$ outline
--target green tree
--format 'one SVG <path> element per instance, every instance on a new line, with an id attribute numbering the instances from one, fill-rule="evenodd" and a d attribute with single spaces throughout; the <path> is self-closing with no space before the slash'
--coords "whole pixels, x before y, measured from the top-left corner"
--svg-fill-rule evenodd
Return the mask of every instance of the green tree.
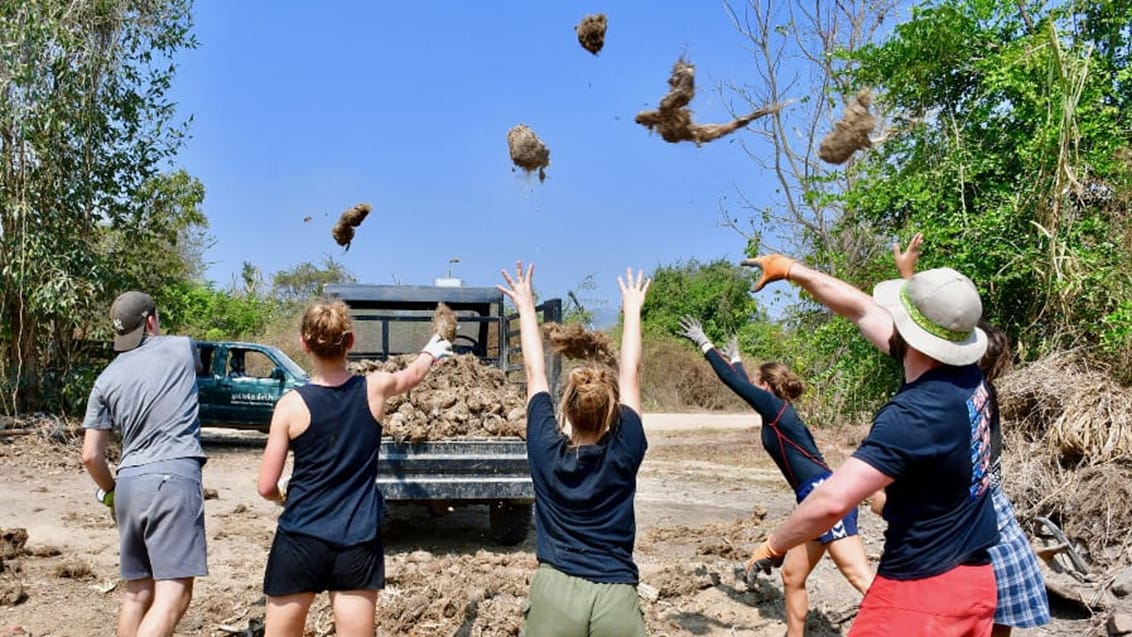
<path id="1" fill-rule="evenodd" d="M 0 308 L 4 327 L 0 335 L 0 374 L 15 381 L 5 390 L 2 408 L 8 412 L 36 406 L 41 370 L 65 349 L 57 339 L 85 327 L 90 316 L 104 316 L 109 297 L 124 284 L 135 279 L 117 256 L 102 249 L 107 232 L 147 233 L 155 212 L 147 205 L 156 194 L 147 188 L 182 142 L 184 130 L 167 95 L 175 69 L 170 60 L 177 50 L 196 45 L 190 33 L 191 20 L 188 0 L 31 0 L 0 3 Z"/>
<path id="2" fill-rule="evenodd" d="M 695 260 L 658 267 L 653 274 L 648 298 L 642 312 L 642 326 L 645 333 L 670 335 L 677 329 L 680 316 L 691 315 L 701 321 L 708 336 L 717 341 L 736 333 L 753 318 L 764 318 L 749 291 L 754 280 L 747 271 L 722 259 L 703 264 Z"/>
<path id="3" fill-rule="evenodd" d="M 1122 0 L 1103 2 L 1063 2 L 1018 4 L 1004 1 L 954 0 L 920 5 L 886 42 L 861 50 L 853 81 L 876 87 L 891 110 L 916 124 L 867 156 L 861 177 L 845 195 L 852 213 L 841 220 L 844 229 L 862 222 L 892 233 L 924 232 L 928 240 L 922 266 L 950 265 L 972 277 L 983 295 L 985 314 L 1027 344 L 1027 357 L 1071 346 L 1109 344 L 1108 355 L 1129 356 L 1132 344 L 1113 346 L 1113 335 L 1130 330 L 1122 304 L 1132 297 L 1132 233 L 1128 207 L 1132 197 L 1132 164 L 1127 159 L 1132 138 L 1132 93 L 1129 38 L 1132 34 L 1132 3 Z"/>
<path id="4" fill-rule="evenodd" d="M 303 303 L 322 294 L 323 285 L 356 282 L 356 277 L 341 264 L 327 254 L 320 265 L 308 261 L 300 263 L 290 268 L 276 272 L 272 279 L 272 289 L 275 296 L 285 301 L 296 303 Z"/>

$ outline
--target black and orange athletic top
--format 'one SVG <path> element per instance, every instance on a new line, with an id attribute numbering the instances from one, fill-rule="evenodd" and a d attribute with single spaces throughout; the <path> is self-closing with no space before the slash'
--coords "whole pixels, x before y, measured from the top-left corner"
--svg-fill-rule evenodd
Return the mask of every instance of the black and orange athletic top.
<path id="1" fill-rule="evenodd" d="M 729 363 L 717 349 L 712 349 L 704 354 L 720 380 L 759 413 L 762 419 L 761 441 L 764 448 L 779 468 L 791 487 L 796 493 L 817 479 L 828 475 L 831 471 L 817 447 L 811 433 L 799 417 L 790 403 L 779 398 L 772 393 L 758 387 L 752 383 L 741 362 Z"/>

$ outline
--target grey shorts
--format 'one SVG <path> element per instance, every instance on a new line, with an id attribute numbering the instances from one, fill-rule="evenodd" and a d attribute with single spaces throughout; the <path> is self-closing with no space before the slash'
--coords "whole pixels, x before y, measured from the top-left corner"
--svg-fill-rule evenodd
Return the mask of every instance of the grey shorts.
<path id="1" fill-rule="evenodd" d="M 121 469 L 118 473 L 115 500 L 120 540 L 120 576 L 126 580 L 148 579 L 165 580 L 187 578 L 207 575 L 206 542 L 204 523 L 204 504 L 201 479 L 201 463 L 195 459 L 180 459 Z"/>

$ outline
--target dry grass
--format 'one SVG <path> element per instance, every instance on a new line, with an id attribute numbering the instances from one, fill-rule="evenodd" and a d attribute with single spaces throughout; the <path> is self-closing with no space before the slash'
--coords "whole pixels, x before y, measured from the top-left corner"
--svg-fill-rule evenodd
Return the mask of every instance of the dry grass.
<path id="1" fill-rule="evenodd" d="M 1129 550 L 1132 539 L 1132 391 L 1114 382 L 1109 371 L 1092 363 L 1079 351 L 1058 352 L 1008 374 L 997 383 L 1004 434 L 1003 471 L 1005 487 L 1022 521 L 1043 515 L 1059 525 L 1068 537 L 1084 545 L 1093 563 L 1108 567 L 1132 560 Z"/>
<path id="2" fill-rule="evenodd" d="M 676 412 L 698 409 L 740 412 L 751 411 L 749 407 L 718 379 L 701 353 L 682 339 L 666 338 L 646 338 L 643 343 L 642 380 L 642 401 L 646 410 Z"/>

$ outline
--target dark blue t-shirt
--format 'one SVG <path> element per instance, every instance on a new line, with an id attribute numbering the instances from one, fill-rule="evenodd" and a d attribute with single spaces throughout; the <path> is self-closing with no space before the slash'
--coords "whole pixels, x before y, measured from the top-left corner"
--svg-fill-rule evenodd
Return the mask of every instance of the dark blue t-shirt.
<path id="1" fill-rule="evenodd" d="M 278 520 L 279 527 L 285 531 L 312 536 L 338 546 L 352 546 L 378 537 L 380 520 L 383 513 L 383 500 L 376 483 L 382 428 L 369 409 L 365 376 L 354 376 L 341 385 L 332 387 L 310 384 L 296 388 L 310 411 L 310 425 L 303 433 L 289 442 L 294 455 L 294 466 L 284 509 Z"/>
<path id="2" fill-rule="evenodd" d="M 999 542 L 994 510 L 989 496 L 991 452 L 990 433 L 992 407 L 987 387 L 976 365 L 959 367 L 945 366 L 927 372 L 913 382 L 903 385 L 893 399 L 878 412 L 869 435 L 853 456 L 895 480 L 886 488 L 887 501 L 882 515 L 888 524 L 884 551 L 877 574 L 897 580 L 919 579 L 941 574 L 959 565 L 989 563 L 985 549 Z"/>
<path id="3" fill-rule="evenodd" d="M 527 409 L 527 442 L 528 456 L 535 492 L 536 552 L 539 562 L 548 564 L 566 574 L 598 583 L 638 583 L 638 569 L 632 558 L 635 540 L 634 503 L 637 473 L 648 446 L 639 413 L 620 405 L 620 417 L 603 439 L 596 445 L 572 446 L 569 439 L 559 431 L 549 393 L 541 392 L 530 398 Z"/>
<path id="4" fill-rule="evenodd" d="M 752 384 L 741 363 L 730 364 L 718 350 L 710 349 L 705 355 L 716 374 L 728 387 L 758 412 L 762 420 L 761 441 L 764 448 L 776 464 L 796 494 L 817 479 L 829 474 L 830 470 L 817 447 L 811 433 L 797 414 L 793 406 L 775 395 Z"/>

